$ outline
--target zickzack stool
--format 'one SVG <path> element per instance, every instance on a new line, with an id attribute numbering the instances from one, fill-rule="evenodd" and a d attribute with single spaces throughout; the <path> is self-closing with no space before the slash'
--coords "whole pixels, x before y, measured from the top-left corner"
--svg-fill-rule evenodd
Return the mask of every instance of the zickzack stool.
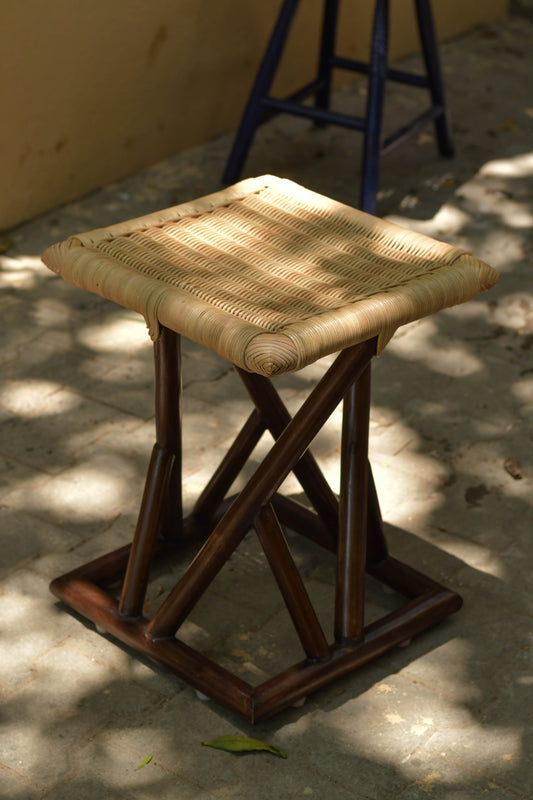
<path id="1" fill-rule="evenodd" d="M 253 722 L 273 714 L 408 639 L 461 607 L 461 597 L 388 554 L 368 454 L 370 364 L 400 325 L 469 299 L 496 283 L 496 271 L 465 252 L 355 210 L 282 179 L 266 176 L 245 181 L 197 201 L 72 238 L 45 251 L 44 262 L 68 281 L 144 315 L 155 345 L 156 436 L 133 542 L 54 580 L 50 588 L 62 601 L 123 642 L 179 676 L 216 701 Z M 289 613 L 304 654 L 301 661 L 255 687 L 179 639 L 181 625 L 250 529 L 256 532 Z M 189 514 L 183 519 L 181 493 L 180 335 L 214 351 L 232 363 L 250 395 L 254 409 Z M 282 525 L 336 553 L 336 589 L 332 600 L 333 642 L 327 639 L 287 543 Z M 339 402 L 344 401 L 339 497 L 332 491 L 308 448 Z M 301 368 L 332 352 L 339 354 L 292 419 L 269 378 Z M 143 607 L 152 568 L 192 551 L 198 552 L 151 618 Z M 367 573 L 405 597 L 404 605 L 377 621 L 365 622 L 364 581 Z M 239 495 L 226 496 L 264 432 L 270 431 L 275 442 Z M 277 491 L 292 470 L 310 503 L 306 506 Z"/>

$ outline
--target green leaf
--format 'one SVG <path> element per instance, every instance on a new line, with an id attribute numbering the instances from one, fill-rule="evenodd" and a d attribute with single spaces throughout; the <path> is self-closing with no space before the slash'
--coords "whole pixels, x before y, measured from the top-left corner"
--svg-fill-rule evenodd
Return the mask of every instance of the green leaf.
<path id="1" fill-rule="evenodd" d="M 252 738 L 235 735 L 224 735 L 211 740 L 202 742 L 202 745 L 211 747 L 234 753 L 243 753 L 257 751 L 267 751 L 279 757 L 286 759 L 288 756 L 284 751 L 277 747 Z"/>
<path id="2" fill-rule="evenodd" d="M 153 755 L 148 755 L 141 761 L 135 769 L 136 770 L 138 770 L 142 768 L 152 761 Z"/>

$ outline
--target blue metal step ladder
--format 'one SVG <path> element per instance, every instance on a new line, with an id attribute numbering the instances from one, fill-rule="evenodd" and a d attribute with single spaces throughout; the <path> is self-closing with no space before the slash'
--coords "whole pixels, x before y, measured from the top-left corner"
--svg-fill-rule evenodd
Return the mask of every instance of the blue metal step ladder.
<path id="1" fill-rule="evenodd" d="M 244 112 L 223 176 L 223 183 L 231 184 L 239 178 L 257 127 L 281 112 L 312 119 L 317 125 L 332 124 L 364 132 L 364 140 L 361 174 L 360 209 L 375 214 L 379 174 L 379 161 L 381 156 L 429 122 L 434 121 L 439 153 L 447 157 L 454 155 L 430 0 L 414 0 L 415 9 L 426 75 L 419 75 L 388 68 L 389 0 L 376 0 L 369 64 L 335 55 L 335 43 L 340 0 L 325 0 L 318 69 L 316 79 L 284 99 L 272 97 L 270 91 L 300 0 L 284 0 Z M 382 135 L 382 122 L 386 80 L 394 81 L 429 90 L 431 101 L 429 107 L 413 120 L 383 140 Z M 364 117 L 352 116 L 330 110 L 332 69 L 350 70 L 368 75 L 368 95 Z M 309 97 L 314 97 L 314 105 L 303 103 Z"/>

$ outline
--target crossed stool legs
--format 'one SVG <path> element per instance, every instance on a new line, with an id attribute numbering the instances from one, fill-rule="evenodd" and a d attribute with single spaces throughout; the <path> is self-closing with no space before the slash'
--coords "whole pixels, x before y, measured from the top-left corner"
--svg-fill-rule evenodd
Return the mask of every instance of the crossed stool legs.
<path id="1" fill-rule="evenodd" d="M 156 442 L 151 457 L 138 521 L 132 544 L 105 555 L 53 581 L 51 588 L 56 596 L 110 634 L 172 672 L 208 696 L 252 722 L 270 716 L 415 635 L 460 607 L 461 597 L 390 556 L 384 538 L 376 492 L 368 460 L 370 364 L 376 349 L 375 338 L 344 349 L 292 418 L 268 378 L 236 368 L 255 407 L 189 515 L 183 520 L 181 494 L 181 363 L 179 335 L 166 327 L 154 345 L 155 367 Z M 255 687 L 180 640 L 180 627 L 249 530 L 254 528 L 287 608 L 304 653 L 303 660 Z M 334 641 L 328 642 L 287 543 L 282 524 L 336 554 L 336 589 L 332 605 Z M 343 401 L 340 496 L 334 494 L 308 448 L 339 402 Z M 197 549 L 195 557 L 150 620 L 142 614 L 152 567 L 175 558 L 187 558 Z M 404 605 L 375 622 L 365 624 L 365 576 L 367 572 L 405 597 Z M 226 495 L 261 437 L 268 429 L 275 442 L 242 491 L 235 498 Z M 313 510 L 277 492 L 291 470 L 297 477 Z M 119 596 L 111 587 L 119 582 Z"/>

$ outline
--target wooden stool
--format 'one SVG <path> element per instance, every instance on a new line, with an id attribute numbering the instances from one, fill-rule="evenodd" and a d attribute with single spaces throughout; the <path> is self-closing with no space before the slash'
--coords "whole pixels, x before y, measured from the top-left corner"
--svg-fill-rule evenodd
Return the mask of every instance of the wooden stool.
<path id="1" fill-rule="evenodd" d="M 156 401 L 156 437 L 133 543 L 55 579 L 50 588 L 62 601 L 122 641 L 167 668 L 211 698 L 252 721 L 272 715 L 325 684 L 382 654 L 460 607 L 461 598 L 388 554 L 367 454 L 371 357 L 380 352 L 398 326 L 472 297 L 496 283 L 496 271 L 465 252 L 352 209 L 285 180 L 264 175 L 191 203 L 72 238 L 45 251 L 44 262 L 68 281 L 143 314 L 155 343 Z M 251 527 L 255 529 L 301 642 L 305 659 L 255 687 L 180 640 L 180 626 Z M 180 334 L 216 352 L 233 363 L 253 402 L 253 411 L 186 519 L 181 510 Z M 333 643 L 328 642 L 289 549 L 280 523 L 337 553 Z M 308 448 L 312 440 L 344 398 L 340 497 L 333 493 Z M 297 370 L 323 356 L 341 351 L 292 419 L 268 378 L 284 372 Z M 142 613 L 151 568 L 197 546 L 198 553 L 150 620 Z M 407 598 L 401 608 L 368 625 L 364 618 L 364 573 L 370 574 Z M 233 498 L 226 495 L 265 430 L 276 440 L 243 490 Z M 277 492 L 289 472 L 294 472 L 314 510 Z"/>
<path id="2" fill-rule="evenodd" d="M 321 125 L 330 124 L 364 132 L 364 144 L 361 169 L 360 209 L 375 214 L 380 157 L 425 125 L 433 121 L 440 153 L 448 158 L 454 153 L 430 0 L 413 0 L 426 74 L 421 75 L 388 68 L 389 0 L 375 0 L 375 5 L 370 58 L 368 63 L 335 55 L 335 43 L 340 0 L 325 0 L 317 75 L 313 81 L 286 98 L 274 98 L 270 92 L 300 0 L 284 0 L 253 86 L 224 172 L 223 182 L 229 184 L 239 178 L 256 130 L 262 124 L 278 114 L 283 113 L 308 118 Z M 428 90 L 430 95 L 430 105 L 415 118 L 382 141 L 382 124 L 385 89 L 388 80 Z M 330 108 L 331 81 L 333 69 L 352 71 L 368 75 L 368 92 L 365 116 L 361 117 L 339 113 Z M 314 98 L 314 104 L 304 102 L 310 97 Z"/>

